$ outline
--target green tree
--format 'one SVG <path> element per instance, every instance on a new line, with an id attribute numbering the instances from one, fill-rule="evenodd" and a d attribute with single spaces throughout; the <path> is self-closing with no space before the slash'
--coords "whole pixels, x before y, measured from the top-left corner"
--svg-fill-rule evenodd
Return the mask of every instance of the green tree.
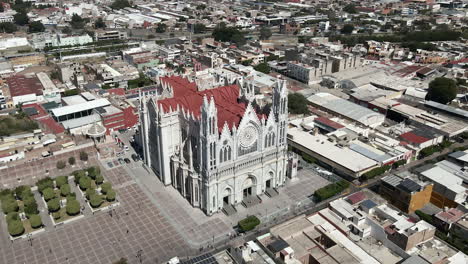
<path id="1" fill-rule="evenodd" d="M 104 195 L 105 194 L 110 190 L 112 189 L 112 186 L 110 182 L 106 182 L 102 184 L 101 187 L 101 191 Z"/>
<path id="2" fill-rule="evenodd" d="M 238 30 L 237 28 L 231 27 L 226 27 L 226 23 L 219 23 L 214 29 L 212 35 L 216 41 L 227 42 L 232 42 L 240 46 L 244 45 L 246 42 L 245 38 L 243 33 Z"/>
<path id="3" fill-rule="evenodd" d="M 87 169 L 88 175 L 90 177 L 93 179 L 95 179 L 99 174 L 100 176 L 100 168 L 96 166 L 92 166 Z"/>
<path id="4" fill-rule="evenodd" d="M 91 197 L 96 194 L 96 190 L 92 188 L 88 188 L 85 193 L 86 199 L 90 200 Z"/>
<path id="5" fill-rule="evenodd" d="M 102 196 L 97 194 L 96 194 L 90 197 L 90 205 L 94 208 L 98 208 L 103 202 Z"/>
<path id="6" fill-rule="evenodd" d="M 116 197 L 116 193 L 115 190 L 111 189 L 109 191 L 108 189 L 106 196 L 106 200 L 110 202 L 114 201 Z"/>
<path id="7" fill-rule="evenodd" d="M 265 63 L 261 63 L 255 66 L 254 67 L 255 70 L 263 73 L 268 74 L 270 72 L 270 68 L 268 64 L 268 63 L 263 62 Z"/>
<path id="8" fill-rule="evenodd" d="M 81 151 L 79 155 L 80 155 L 80 160 L 83 161 L 87 161 L 88 159 L 88 154 L 86 152 L 82 151 Z"/>
<path id="9" fill-rule="evenodd" d="M 57 161 L 56 168 L 60 170 L 65 168 L 66 167 L 66 163 L 63 161 Z"/>
<path id="10" fill-rule="evenodd" d="M 73 32 L 72 31 L 71 28 L 67 26 L 65 27 L 60 31 L 64 34 L 69 35 Z"/>
<path id="11" fill-rule="evenodd" d="M 298 93 L 292 93 L 288 94 L 288 109 L 290 113 L 295 114 L 307 114 L 309 113 L 308 104 L 309 104 L 306 98 L 302 94 Z"/>
<path id="12" fill-rule="evenodd" d="M 206 27 L 205 25 L 200 23 L 197 23 L 193 25 L 193 33 L 196 34 L 204 33 L 206 31 Z"/>
<path id="13" fill-rule="evenodd" d="M 15 24 L 22 26 L 23 26 L 29 23 L 29 19 L 26 12 L 24 11 L 22 11 L 17 13 L 13 16 Z"/>
<path id="14" fill-rule="evenodd" d="M 104 182 L 104 178 L 103 176 L 99 174 L 99 176 L 98 174 L 95 178 L 95 183 L 99 185 L 103 183 Z"/>
<path id="15" fill-rule="evenodd" d="M 351 34 L 353 32 L 354 28 L 355 27 L 351 24 L 345 24 L 341 30 L 341 33 L 344 34 Z"/>
<path id="16" fill-rule="evenodd" d="M 73 157 L 69 157 L 68 162 L 70 165 L 74 165 L 76 161 L 75 157 L 71 156 Z"/>
<path id="17" fill-rule="evenodd" d="M 36 182 L 36 186 L 38 187 L 38 191 L 42 194 L 45 189 L 48 188 L 54 188 L 54 184 L 53 180 L 49 177 L 47 177 L 45 178 L 40 180 Z"/>
<path id="18" fill-rule="evenodd" d="M 29 217 L 29 220 L 32 228 L 38 228 L 42 227 L 42 220 L 40 216 L 36 214 L 34 214 Z"/>
<path id="19" fill-rule="evenodd" d="M 434 101 L 442 104 L 446 104 L 450 102 L 456 98 L 457 92 L 457 86 L 455 80 L 443 77 L 438 77 L 433 80 L 429 83 L 429 87 L 428 92 L 426 96 L 426 100 Z"/>
<path id="20" fill-rule="evenodd" d="M 265 26 L 263 26 L 262 28 L 261 26 L 260 33 L 260 40 L 267 40 L 272 36 L 272 32 L 271 32 L 270 28 L 269 28 Z"/>
<path id="21" fill-rule="evenodd" d="M 52 212 L 57 212 L 60 208 L 60 200 L 57 198 L 55 198 L 47 202 L 47 207 L 49 211 L 49 212 L 54 213 Z"/>
<path id="22" fill-rule="evenodd" d="M 7 214 L 12 212 L 16 212 L 20 209 L 19 208 L 18 204 L 16 200 L 12 199 L 9 198 L 9 199 L 2 200 L 2 209 L 5 214 Z"/>
<path id="23" fill-rule="evenodd" d="M 18 236 L 23 234 L 24 232 L 24 227 L 21 221 L 19 220 L 13 220 L 15 221 L 10 221 L 8 224 L 8 230 L 11 236 Z"/>
<path id="24" fill-rule="evenodd" d="M 24 211 L 26 214 L 27 215 L 37 214 L 38 212 L 38 205 L 34 198 L 34 197 L 23 200 L 25 201 L 24 202 Z"/>
<path id="25" fill-rule="evenodd" d="M 58 176 L 55 180 L 56 185 L 59 189 L 62 185 L 64 185 L 68 183 L 68 176 Z"/>
<path id="26" fill-rule="evenodd" d="M 71 25 L 73 29 L 83 29 L 85 27 L 86 21 L 86 20 L 82 18 L 82 17 L 75 13 L 72 16 L 72 18 L 70 24 Z"/>
<path id="27" fill-rule="evenodd" d="M 353 14 L 357 13 L 356 6 L 353 4 L 349 4 L 347 5 L 343 8 L 343 12 L 344 11 L 348 13 Z"/>
<path id="28" fill-rule="evenodd" d="M 65 184 L 61 186 L 60 189 L 61 196 L 66 197 L 70 194 L 71 190 L 70 186 L 69 184 Z"/>
<path id="29" fill-rule="evenodd" d="M 90 188 L 91 188 L 91 178 L 87 176 L 86 176 L 79 178 L 79 185 L 82 190 L 86 190 Z"/>
<path id="30" fill-rule="evenodd" d="M 99 17 L 95 22 L 94 24 L 95 28 L 106 28 L 106 24 L 105 23 L 101 17 Z"/>
<path id="31" fill-rule="evenodd" d="M 51 188 L 45 188 L 43 192 L 43 196 L 45 201 L 48 201 L 56 197 L 56 195 L 53 189 Z"/>
<path id="32" fill-rule="evenodd" d="M 45 31 L 45 26 L 39 21 L 34 21 L 29 24 L 29 31 L 30 33 L 43 32 Z"/>
<path id="33" fill-rule="evenodd" d="M 23 193 L 27 195 L 26 191 L 32 192 L 31 191 L 30 187 L 22 185 L 23 186 L 19 186 L 15 188 L 14 192 L 16 196 L 18 199 L 23 200 L 24 196 L 23 198 Z"/>
<path id="34" fill-rule="evenodd" d="M 17 31 L 17 26 L 15 24 L 8 22 L 2 22 L 4 23 L 0 23 L 0 31 L 6 33 L 12 33 Z"/>
<path id="35" fill-rule="evenodd" d="M 80 204 L 76 199 L 72 199 L 67 201 L 66 209 L 66 213 L 71 216 L 76 215 L 80 212 Z"/>
<path id="36" fill-rule="evenodd" d="M 165 33 L 167 28 L 167 25 L 163 23 L 158 23 L 157 27 L 156 28 L 156 32 L 159 33 Z"/>
<path id="37" fill-rule="evenodd" d="M 127 7 L 131 7 L 131 5 L 129 1 L 125 0 L 115 0 L 111 5 L 110 7 L 114 9 L 122 9 Z"/>

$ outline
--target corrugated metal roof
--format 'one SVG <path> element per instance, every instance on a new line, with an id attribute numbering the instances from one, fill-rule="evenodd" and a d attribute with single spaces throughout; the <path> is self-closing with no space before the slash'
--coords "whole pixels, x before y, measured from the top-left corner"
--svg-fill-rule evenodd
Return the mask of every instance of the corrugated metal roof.
<path id="1" fill-rule="evenodd" d="M 95 100 L 85 102 L 80 104 L 74 105 L 65 106 L 60 108 L 56 108 L 51 110 L 52 114 L 56 117 L 62 116 L 70 114 L 93 109 L 105 106 L 110 105 L 110 103 L 107 99 L 103 98 Z"/>

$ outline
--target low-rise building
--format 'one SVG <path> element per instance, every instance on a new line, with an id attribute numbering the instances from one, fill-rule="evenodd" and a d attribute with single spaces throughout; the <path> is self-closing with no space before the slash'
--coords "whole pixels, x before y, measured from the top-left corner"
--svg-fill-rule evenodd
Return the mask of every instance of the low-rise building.
<path id="1" fill-rule="evenodd" d="M 422 208 L 431 201 L 430 200 L 433 188 L 433 184 L 429 182 L 424 182 L 419 180 L 415 177 L 411 178 L 404 178 L 397 175 L 390 175 L 382 178 L 380 182 L 379 193 L 382 197 L 386 198 L 389 202 L 404 212 L 411 213 Z"/>

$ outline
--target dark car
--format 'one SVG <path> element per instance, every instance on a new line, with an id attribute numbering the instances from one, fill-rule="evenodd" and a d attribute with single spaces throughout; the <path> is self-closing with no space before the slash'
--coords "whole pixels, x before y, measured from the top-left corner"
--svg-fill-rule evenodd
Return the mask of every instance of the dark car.
<path id="1" fill-rule="evenodd" d="M 128 164 L 131 162 L 130 159 L 126 158 L 123 160 Z"/>
<path id="2" fill-rule="evenodd" d="M 113 163 L 111 162 L 107 162 L 108 167 L 111 168 L 113 167 Z"/>
<path id="3" fill-rule="evenodd" d="M 138 155 L 136 154 L 132 154 L 131 156 L 132 158 L 135 162 L 138 161 Z"/>

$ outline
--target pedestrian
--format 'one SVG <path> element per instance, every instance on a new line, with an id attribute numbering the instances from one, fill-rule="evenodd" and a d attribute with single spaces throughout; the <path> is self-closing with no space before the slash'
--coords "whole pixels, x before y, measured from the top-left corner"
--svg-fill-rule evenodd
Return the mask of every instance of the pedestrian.
<path id="1" fill-rule="evenodd" d="M 128 228 L 126 232 L 128 235 L 129 231 Z"/>

